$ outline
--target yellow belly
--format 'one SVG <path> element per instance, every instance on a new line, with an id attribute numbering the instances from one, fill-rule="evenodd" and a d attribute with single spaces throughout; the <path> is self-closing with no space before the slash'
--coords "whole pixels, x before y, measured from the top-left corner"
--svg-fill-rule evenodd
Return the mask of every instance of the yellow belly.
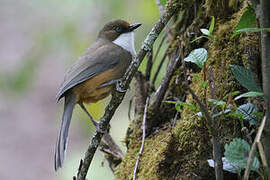
<path id="1" fill-rule="evenodd" d="M 116 79 L 113 72 L 114 72 L 113 69 L 111 69 L 109 70 L 104 72 L 91 78 L 80 84 L 74 87 L 73 90 L 76 95 L 76 102 L 79 103 L 83 102 L 84 103 L 94 103 L 109 96 L 113 88 L 113 85 L 107 86 L 100 88 L 99 89 L 100 85 L 106 82 Z"/>

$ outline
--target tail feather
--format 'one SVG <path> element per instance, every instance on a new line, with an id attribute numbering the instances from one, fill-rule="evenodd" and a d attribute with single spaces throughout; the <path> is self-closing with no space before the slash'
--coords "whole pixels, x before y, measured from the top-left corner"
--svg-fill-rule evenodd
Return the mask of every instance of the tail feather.
<path id="1" fill-rule="evenodd" d="M 70 123 L 72 116 L 73 109 L 75 105 L 75 94 L 71 91 L 70 91 L 66 93 L 65 98 L 64 111 L 63 113 L 61 127 L 58 139 L 56 144 L 55 153 L 55 170 L 57 171 L 63 165 L 65 157 L 67 145 L 68 134 Z"/>

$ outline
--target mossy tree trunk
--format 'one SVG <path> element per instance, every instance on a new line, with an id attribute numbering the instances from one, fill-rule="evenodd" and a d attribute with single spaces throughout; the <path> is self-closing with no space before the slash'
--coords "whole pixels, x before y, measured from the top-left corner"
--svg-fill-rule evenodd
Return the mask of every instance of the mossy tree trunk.
<path id="1" fill-rule="evenodd" d="M 171 39 L 167 53 L 169 57 L 169 64 L 179 57 L 180 59 L 175 66 L 169 65 L 164 80 L 169 79 L 165 93 L 159 96 L 159 101 L 155 100 L 160 88 L 153 93 L 151 84 L 148 80 L 141 72 L 137 73 L 135 84 L 136 89 L 135 100 L 135 117 L 130 124 L 125 140 L 127 151 L 122 161 L 115 171 L 115 178 L 123 180 L 132 179 L 135 164 L 141 144 L 142 134 L 141 125 L 143 117 L 143 109 L 146 96 L 153 96 L 147 114 L 147 135 L 142 156 L 137 174 L 137 179 L 145 180 L 170 179 L 215 179 L 215 174 L 214 169 L 208 166 L 207 159 L 213 159 L 211 138 L 205 119 L 194 115 L 196 112 L 185 107 L 181 113 L 176 111 L 175 106 L 164 102 L 169 101 L 181 100 L 193 104 L 197 104 L 191 96 L 185 89 L 183 85 L 188 82 L 190 86 L 198 97 L 211 109 L 211 105 L 207 103 L 207 99 L 211 98 L 210 91 L 208 87 L 205 92 L 201 85 L 201 79 L 192 77 L 194 73 L 199 73 L 202 77 L 206 75 L 206 81 L 214 81 L 216 87 L 215 92 L 216 98 L 222 100 L 225 96 L 231 92 L 238 90 L 244 92 L 244 90 L 235 80 L 231 73 L 230 66 L 232 64 L 240 65 L 252 70 L 256 75 L 256 79 L 260 84 L 262 80 L 260 70 L 260 47 L 259 34 L 242 34 L 232 39 L 231 36 L 243 13 L 243 9 L 247 6 L 247 1 L 229 0 L 231 1 L 223 0 L 216 1 L 210 0 L 192 1 L 179 1 L 177 3 L 181 7 L 179 11 L 175 16 L 175 20 L 170 31 L 170 35 Z M 218 130 L 218 134 L 223 152 L 225 144 L 230 142 L 233 138 L 238 137 L 246 138 L 241 132 L 239 123 L 234 119 L 223 116 L 217 119 L 215 123 Z M 208 51 L 208 59 L 205 70 L 201 72 L 195 65 L 183 63 L 183 57 L 186 57 L 193 49 L 205 47 Z M 194 42 L 191 41 L 201 35 L 200 28 L 209 28 L 210 20 L 213 15 L 216 20 L 213 36 L 210 40 L 204 39 Z M 224 179 L 237 179 L 237 175 L 224 172 Z M 207 70 L 210 66 L 213 73 L 211 78 Z M 167 76 L 173 66 L 175 68 L 171 76 Z M 182 19 L 177 19 L 179 13 L 182 13 Z"/>

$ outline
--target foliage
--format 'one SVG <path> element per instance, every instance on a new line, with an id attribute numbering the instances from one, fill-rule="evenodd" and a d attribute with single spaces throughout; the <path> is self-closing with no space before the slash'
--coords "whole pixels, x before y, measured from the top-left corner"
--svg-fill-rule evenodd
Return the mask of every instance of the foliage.
<path id="1" fill-rule="evenodd" d="M 226 104 L 227 103 L 221 100 L 220 101 L 215 99 L 209 99 L 208 101 L 213 103 L 214 104 L 218 106 L 221 106 L 223 109 L 225 106 Z"/>
<path id="2" fill-rule="evenodd" d="M 253 72 L 241 66 L 235 65 L 231 65 L 231 69 L 234 76 L 241 85 L 249 90 L 249 91 L 262 92 L 262 90 L 256 83 L 254 79 L 254 75 Z"/>
<path id="3" fill-rule="evenodd" d="M 241 105 L 237 108 L 236 113 L 241 114 L 243 119 L 249 121 L 250 125 L 254 125 L 258 123 L 258 119 L 256 115 L 253 113 L 257 113 L 258 111 L 258 110 L 255 106 L 254 104 L 249 103 Z"/>
<path id="4" fill-rule="evenodd" d="M 245 168 L 247 164 L 248 156 L 250 149 L 250 145 L 244 140 L 239 138 L 235 138 L 229 145 L 227 143 L 225 146 L 225 156 L 229 163 L 230 163 L 236 167 L 240 170 Z M 259 169 L 260 165 L 259 161 L 257 157 L 255 157 L 253 163 L 250 169 L 255 171 Z"/>
<path id="5" fill-rule="evenodd" d="M 198 48 L 200 49 L 196 49 L 192 51 L 191 52 L 188 56 L 188 57 L 185 58 L 184 61 L 189 62 L 195 63 L 197 65 L 202 69 L 207 59 L 207 50 L 203 48 Z"/>
<path id="6" fill-rule="evenodd" d="M 233 38 L 237 35 L 243 32 L 259 32 L 263 30 L 270 31 L 270 28 L 261 28 L 251 27 L 254 26 L 256 23 L 256 16 L 255 11 L 252 6 L 247 6 L 249 7 L 245 8 L 244 12 L 239 22 L 236 27 L 236 28 L 231 38 Z"/>
<path id="7" fill-rule="evenodd" d="M 256 16 L 254 12 L 254 9 L 250 6 L 248 6 L 244 11 L 242 16 L 238 24 L 237 25 L 235 30 L 232 36 L 232 38 L 239 34 L 240 32 L 238 31 L 245 28 L 249 28 L 255 25 L 256 23 Z"/>
<path id="8" fill-rule="evenodd" d="M 179 101 L 164 101 L 167 103 L 175 104 L 175 107 L 178 112 L 182 112 L 181 106 L 182 107 L 183 106 L 188 108 L 192 110 L 197 110 L 198 108 L 194 105 L 192 104 Z"/>
<path id="9" fill-rule="evenodd" d="M 234 98 L 234 100 L 238 100 L 244 97 L 263 97 L 264 98 L 265 97 L 263 92 L 259 92 L 249 91 L 251 92 L 244 93 Z"/>
<path id="10" fill-rule="evenodd" d="M 193 40 L 192 42 L 196 41 L 202 38 L 205 38 L 210 39 L 214 36 L 212 35 L 213 33 L 215 21 L 215 19 L 216 18 L 212 17 L 209 29 L 205 29 L 205 28 L 200 29 L 200 30 L 204 35 L 198 37 Z"/>
<path id="11" fill-rule="evenodd" d="M 265 30 L 265 31 L 269 31 L 270 33 L 270 28 L 242 28 L 244 29 L 240 29 L 236 31 L 236 33 L 247 32 L 259 32 Z"/>

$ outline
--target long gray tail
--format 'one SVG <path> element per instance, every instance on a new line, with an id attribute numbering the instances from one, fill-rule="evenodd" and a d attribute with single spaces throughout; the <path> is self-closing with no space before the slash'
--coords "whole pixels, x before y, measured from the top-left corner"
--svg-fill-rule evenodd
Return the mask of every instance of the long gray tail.
<path id="1" fill-rule="evenodd" d="M 61 127 L 59 136 L 57 142 L 55 150 L 55 171 L 56 171 L 63 165 L 65 157 L 67 145 L 68 134 L 70 123 L 72 116 L 73 109 L 75 105 L 75 98 L 76 100 L 75 94 L 71 91 L 70 91 L 66 93 L 65 98 L 64 111 L 63 113 Z"/>

